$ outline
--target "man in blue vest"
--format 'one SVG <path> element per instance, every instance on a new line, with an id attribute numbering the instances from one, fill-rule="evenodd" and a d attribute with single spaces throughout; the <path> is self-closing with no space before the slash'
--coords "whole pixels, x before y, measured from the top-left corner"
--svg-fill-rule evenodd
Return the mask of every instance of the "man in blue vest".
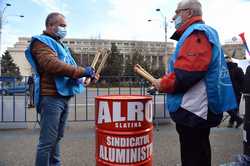
<path id="1" fill-rule="evenodd" d="M 36 166 L 61 166 L 60 149 L 60 141 L 63 136 L 65 125 L 68 115 L 69 105 L 68 105 L 70 98 L 74 95 L 82 92 L 84 88 L 83 85 L 82 77 L 87 77 L 92 78 L 96 77 L 94 69 L 89 66 L 84 68 L 77 65 L 71 55 L 69 49 L 60 41 L 65 37 L 67 24 L 63 15 L 59 13 L 50 13 L 45 20 L 46 29 L 41 35 L 33 36 L 29 47 L 24 51 L 27 59 L 31 65 L 34 72 L 35 94 L 35 105 L 37 110 L 40 114 L 41 119 L 40 122 L 40 134 L 35 163 Z"/>
<path id="2" fill-rule="evenodd" d="M 154 81 L 153 84 L 158 91 L 167 93 L 167 109 L 170 113 L 171 117 L 176 124 L 176 129 L 179 135 L 182 166 L 211 166 L 211 150 L 209 137 L 210 133 L 210 128 L 218 125 L 221 121 L 223 113 L 228 110 L 236 108 L 236 102 L 230 78 L 217 32 L 212 28 L 204 23 L 202 19 L 202 11 L 200 2 L 197 0 L 182 0 L 178 5 L 173 18 L 176 30 L 171 38 L 177 41 L 176 49 L 172 56 L 169 58 L 167 67 L 168 71 L 163 77 Z"/>

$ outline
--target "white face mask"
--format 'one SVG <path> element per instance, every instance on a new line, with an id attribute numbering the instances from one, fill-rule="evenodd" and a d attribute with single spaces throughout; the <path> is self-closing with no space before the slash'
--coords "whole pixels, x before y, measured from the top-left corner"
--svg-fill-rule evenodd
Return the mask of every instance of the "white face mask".
<path id="1" fill-rule="evenodd" d="M 56 34 L 55 32 L 56 36 L 57 36 L 61 39 L 62 39 L 66 36 L 67 32 L 66 27 L 58 26 L 57 29 Z"/>
<path id="2" fill-rule="evenodd" d="M 181 26 L 182 22 L 182 17 L 181 16 L 177 16 L 175 20 L 174 21 L 175 25 L 175 29 L 177 29 Z"/>

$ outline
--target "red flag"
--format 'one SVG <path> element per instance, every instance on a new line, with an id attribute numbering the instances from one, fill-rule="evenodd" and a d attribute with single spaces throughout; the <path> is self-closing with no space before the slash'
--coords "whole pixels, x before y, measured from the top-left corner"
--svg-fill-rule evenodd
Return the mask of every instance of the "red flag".
<path id="1" fill-rule="evenodd" d="M 250 52 L 245 38 L 244 33 L 244 32 L 240 33 L 239 35 L 241 38 L 243 42 L 243 44 L 245 48 L 249 55 L 250 57 Z"/>

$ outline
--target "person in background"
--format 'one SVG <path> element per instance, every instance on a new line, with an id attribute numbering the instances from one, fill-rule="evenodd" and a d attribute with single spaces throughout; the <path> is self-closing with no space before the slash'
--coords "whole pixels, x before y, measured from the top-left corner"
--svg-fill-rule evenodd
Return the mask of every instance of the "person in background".
<path id="1" fill-rule="evenodd" d="M 35 164 L 37 166 L 61 166 L 60 141 L 64 134 L 64 130 L 69 111 L 69 100 L 74 95 L 82 92 L 84 88 L 83 86 L 82 77 L 92 78 L 96 78 L 95 72 L 93 68 L 89 66 L 84 68 L 76 65 L 76 64 L 70 53 L 68 48 L 62 43 L 62 39 L 66 36 L 67 30 L 67 26 L 65 18 L 63 14 L 54 12 L 48 15 L 45 22 L 46 29 L 43 34 L 32 37 L 29 47 L 25 50 L 25 54 L 35 74 L 34 78 L 35 86 L 35 103 L 37 110 L 40 114 L 40 135 L 37 150 Z"/>
<path id="2" fill-rule="evenodd" d="M 177 41 L 176 49 L 169 59 L 167 64 L 168 70 L 166 74 L 162 77 L 153 81 L 153 86 L 159 91 L 167 94 L 167 109 L 171 117 L 176 124 L 176 129 L 179 136 L 182 166 L 211 166 L 211 150 L 209 137 L 210 133 L 210 128 L 214 127 L 220 124 L 225 111 L 236 108 L 236 99 L 235 99 L 232 85 L 225 60 L 223 51 L 219 39 L 217 31 L 211 27 L 205 24 L 202 18 L 202 10 L 201 3 L 197 0 L 181 0 L 178 4 L 173 17 L 176 30 L 171 38 Z"/>
<path id="3" fill-rule="evenodd" d="M 34 107 L 34 83 L 33 76 L 34 75 L 28 77 L 27 85 L 28 83 L 29 95 L 29 102 L 28 107 L 30 108 Z"/>
<path id="4" fill-rule="evenodd" d="M 243 119 L 239 116 L 239 107 L 241 99 L 243 88 L 244 77 L 244 73 L 242 69 L 239 67 L 238 67 L 237 63 L 235 63 L 233 62 L 231 57 L 227 56 L 226 59 L 227 64 L 230 76 L 233 86 L 233 87 L 237 102 L 237 108 L 234 110 L 229 110 L 226 112 L 230 115 L 229 124 L 228 122 L 228 127 L 230 128 L 234 127 L 234 123 L 236 123 L 235 126 L 237 128 L 243 123 Z"/>

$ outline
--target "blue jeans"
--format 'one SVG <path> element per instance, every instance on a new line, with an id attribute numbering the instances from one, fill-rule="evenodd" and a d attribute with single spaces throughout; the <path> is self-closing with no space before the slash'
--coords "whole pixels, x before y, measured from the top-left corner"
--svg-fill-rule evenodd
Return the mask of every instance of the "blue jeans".
<path id="1" fill-rule="evenodd" d="M 38 166 L 61 166 L 60 149 L 60 140 L 63 136 L 64 134 L 64 130 L 66 122 L 68 115 L 68 104 L 70 97 L 54 96 L 43 96 L 41 97 L 40 108 L 41 112 L 40 113 L 41 118 L 40 123 L 40 129 L 41 127 L 39 141 L 37 148 L 37 151 L 35 165 Z"/>

